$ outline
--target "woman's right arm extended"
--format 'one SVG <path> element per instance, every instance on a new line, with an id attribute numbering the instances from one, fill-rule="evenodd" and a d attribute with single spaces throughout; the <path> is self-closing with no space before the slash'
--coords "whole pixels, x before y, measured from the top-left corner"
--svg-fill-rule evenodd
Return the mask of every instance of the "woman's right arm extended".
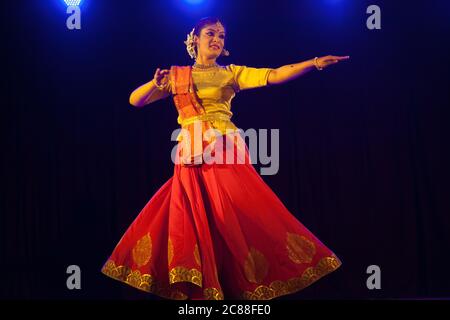
<path id="1" fill-rule="evenodd" d="M 150 81 L 142 85 L 133 91 L 130 96 L 129 101 L 130 104 L 136 107 L 142 107 L 158 100 L 166 97 L 170 95 L 170 91 L 160 89 L 157 87 L 157 83 L 160 86 L 167 86 L 169 70 L 161 70 L 158 68 L 155 73 L 154 78 Z"/>

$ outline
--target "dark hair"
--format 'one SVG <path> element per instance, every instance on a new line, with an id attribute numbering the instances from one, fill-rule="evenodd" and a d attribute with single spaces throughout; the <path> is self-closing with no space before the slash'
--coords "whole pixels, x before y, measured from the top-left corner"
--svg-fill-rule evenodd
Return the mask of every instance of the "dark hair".
<path id="1" fill-rule="evenodd" d="M 201 30 L 206 26 L 211 25 L 218 23 L 220 23 L 226 30 L 224 23 L 219 19 L 215 17 L 204 17 L 198 21 L 194 28 L 194 34 L 199 37 L 200 35 Z"/>

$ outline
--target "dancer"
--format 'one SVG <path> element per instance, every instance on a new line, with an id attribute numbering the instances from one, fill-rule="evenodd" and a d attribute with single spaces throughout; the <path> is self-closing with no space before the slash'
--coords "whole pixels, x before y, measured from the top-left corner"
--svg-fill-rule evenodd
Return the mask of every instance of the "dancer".
<path id="1" fill-rule="evenodd" d="M 237 91 L 285 83 L 313 70 L 321 70 L 349 58 L 348 56 L 325 56 L 277 68 L 257 68 L 231 64 L 223 67 L 215 61 L 220 55 L 231 55 L 225 48 L 226 31 L 223 23 L 216 18 L 207 17 L 200 20 L 188 36 L 185 42 L 188 53 L 196 62 L 191 66 L 173 66 L 168 70 L 157 69 L 152 80 L 133 91 L 130 97 L 130 104 L 140 107 L 172 95 L 178 112 L 178 122 L 183 130 L 178 134 L 173 176 L 154 194 L 124 234 L 101 270 L 104 274 L 141 290 L 169 299 L 230 299 L 261 300 L 271 299 L 299 291 L 341 266 L 339 258 L 294 217 L 256 171 L 251 162 L 247 146 L 232 121 L 231 102 Z M 209 154 L 226 161 L 206 162 L 205 155 L 209 146 L 215 146 Z M 205 138 L 200 140 L 193 138 L 199 129 Z M 211 130 L 218 134 L 208 136 L 203 134 Z"/>

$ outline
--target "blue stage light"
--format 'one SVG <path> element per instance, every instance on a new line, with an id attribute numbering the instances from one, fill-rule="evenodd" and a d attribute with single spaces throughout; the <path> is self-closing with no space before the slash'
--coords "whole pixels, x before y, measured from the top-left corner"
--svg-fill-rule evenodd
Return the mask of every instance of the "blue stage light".
<path id="1" fill-rule="evenodd" d="M 203 0 L 184 0 L 187 4 L 198 5 L 196 4 L 200 4 L 205 1 Z"/>
<path id="2" fill-rule="evenodd" d="M 81 1 L 82 0 L 64 0 L 64 2 L 65 2 L 67 6 L 79 6 L 79 5 Z"/>

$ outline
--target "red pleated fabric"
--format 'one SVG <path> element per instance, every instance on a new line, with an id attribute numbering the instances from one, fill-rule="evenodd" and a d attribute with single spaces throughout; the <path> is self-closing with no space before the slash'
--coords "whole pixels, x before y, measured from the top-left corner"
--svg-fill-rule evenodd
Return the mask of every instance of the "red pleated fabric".
<path id="1" fill-rule="evenodd" d="M 224 142 L 214 154 L 219 157 L 224 156 L 224 163 L 206 163 L 190 166 L 175 164 L 173 176 L 156 192 L 132 223 L 119 242 L 101 270 L 104 274 L 141 290 L 170 299 L 206 299 L 217 300 L 226 299 L 267 300 L 299 291 L 335 270 L 342 264 L 339 258 L 294 217 L 256 171 L 250 160 L 248 149 L 239 134 L 223 135 L 229 143 Z M 243 163 L 226 164 L 231 155 L 235 161 L 239 158 Z"/>

